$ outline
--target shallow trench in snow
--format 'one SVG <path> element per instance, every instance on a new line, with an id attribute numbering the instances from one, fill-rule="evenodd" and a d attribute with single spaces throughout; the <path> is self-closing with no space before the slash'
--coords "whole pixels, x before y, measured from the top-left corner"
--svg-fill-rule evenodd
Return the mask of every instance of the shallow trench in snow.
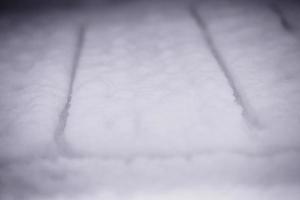
<path id="1" fill-rule="evenodd" d="M 237 0 L 215 1 L 151 1 L 78 1 L 73 4 L 58 5 L 47 8 L 34 6 L 27 10 L 4 10 L 0 18 L 0 200 L 119 199 L 276 199 L 300 199 L 300 167 L 300 52 L 299 13 L 300 5 L 292 1 L 253 1 Z"/>

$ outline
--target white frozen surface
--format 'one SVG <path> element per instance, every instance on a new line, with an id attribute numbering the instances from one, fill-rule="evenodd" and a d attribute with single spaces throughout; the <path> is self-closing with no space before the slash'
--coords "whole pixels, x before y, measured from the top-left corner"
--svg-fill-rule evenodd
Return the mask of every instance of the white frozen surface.
<path id="1" fill-rule="evenodd" d="M 277 17 L 259 1 L 254 3 L 235 1 L 221 2 L 214 4 L 210 1 L 202 4 L 199 10 L 206 21 L 220 51 L 236 78 L 239 86 L 263 127 L 248 127 L 242 115 L 242 110 L 235 101 L 232 90 L 206 45 L 201 32 L 183 4 L 163 3 L 157 0 L 126 4 L 99 10 L 95 8 L 52 16 L 41 14 L 32 19 L 26 17 L 14 24 L 7 18 L 1 18 L 0 77 L 0 129 L 1 133 L 0 152 L 0 200 L 69 200 L 160 199 L 267 200 L 299 199 L 300 163 L 298 147 L 299 113 L 299 40 L 282 29 Z M 71 62 L 77 37 L 77 21 L 88 21 L 86 36 L 71 102 L 71 108 L 67 121 L 66 138 L 70 148 L 83 157 L 72 158 L 45 156 L 56 150 L 53 139 L 60 112 L 65 103 L 70 76 Z"/>
<path id="2" fill-rule="evenodd" d="M 60 27 L 58 23 L 54 26 L 45 23 L 45 19 L 35 19 L 34 16 L 21 15 L 14 18 L 10 17 L 1 17 L 1 26 L 2 30 L 0 37 L 1 42 L 0 53 L 0 92 L 1 96 L 0 103 L 0 158 L 21 157 L 34 157 L 45 153 L 53 147 L 53 134 L 57 125 L 58 116 L 65 102 L 70 66 L 70 61 L 73 49 L 74 33 Z"/>
<path id="3" fill-rule="evenodd" d="M 177 194 L 177 199 L 185 199 L 185 195 L 193 199 L 205 197 L 209 199 L 221 198 L 219 191 L 223 194 L 225 199 L 235 199 L 242 194 L 247 194 L 247 198 L 269 199 L 282 200 L 288 198 L 295 199 L 299 198 L 299 170 L 298 154 L 287 154 L 270 157 L 254 157 L 238 154 L 218 153 L 220 154 L 204 154 L 188 160 L 182 157 L 170 158 L 138 158 L 129 163 L 119 159 L 104 160 L 100 159 L 73 159 L 41 160 L 34 162 L 20 163 L 2 167 L 0 172 L 1 182 L 0 199 L 6 200 L 11 198 L 18 199 L 22 197 L 26 199 L 96 199 L 101 197 L 107 199 L 121 199 L 150 198 L 151 196 L 155 199 L 172 198 Z"/>
<path id="4" fill-rule="evenodd" d="M 199 11 L 206 22 L 217 45 L 232 72 L 237 79 L 237 81 L 254 110 L 256 116 L 262 125 L 262 130 L 258 131 L 258 137 L 265 146 L 279 147 L 284 149 L 295 148 L 299 149 L 300 139 L 299 135 L 300 125 L 300 86 L 300 69 L 299 65 L 300 59 L 300 46 L 299 40 L 281 26 L 279 19 L 266 4 L 261 3 L 253 4 L 251 2 L 237 1 L 234 5 L 228 1 L 224 1 L 221 3 L 208 3 L 199 7 Z M 215 12 L 208 12 L 213 8 Z"/>
<path id="5" fill-rule="evenodd" d="M 299 2 L 298 2 L 294 0 L 289 0 L 285 1 L 280 1 L 276 2 L 278 7 L 280 8 L 283 14 L 289 23 L 292 27 L 295 32 L 294 36 L 299 38 L 300 32 L 300 12 L 299 13 L 300 6 Z"/>
<path id="6" fill-rule="evenodd" d="M 245 148 L 250 137 L 241 115 L 241 108 L 236 104 L 231 90 L 224 75 L 207 48 L 199 29 L 191 18 L 185 7 L 171 10 L 157 7 L 144 6 L 138 7 L 134 13 L 124 10 L 119 11 L 117 17 L 111 12 L 112 17 L 107 17 L 102 21 L 90 24 L 87 31 L 85 44 L 74 88 L 73 99 L 66 131 L 67 138 L 73 148 L 80 152 L 105 156 L 112 155 L 121 155 L 128 156 L 154 154 L 192 154 L 202 150 L 236 149 L 241 147 Z"/>

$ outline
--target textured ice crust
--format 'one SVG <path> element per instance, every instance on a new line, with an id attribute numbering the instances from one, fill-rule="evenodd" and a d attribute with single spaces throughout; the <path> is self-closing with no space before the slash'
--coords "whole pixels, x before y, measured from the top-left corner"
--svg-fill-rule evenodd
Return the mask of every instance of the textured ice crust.
<path id="1" fill-rule="evenodd" d="M 70 56 L 72 45 L 72 32 L 67 29 L 61 30 L 60 25 L 52 26 L 41 20 L 34 19 L 34 16 L 22 15 L 13 18 L 1 18 L 0 25 L 2 29 L 0 37 L 1 42 L 0 55 L 0 92 L 1 96 L 0 101 L 0 159 L 14 157 L 22 159 L 24 157 L 34 157 L 38 155 L 43 155 L 53 147 L 53 136 L 60 110 L 64 104 L 70 68 Z"/>
<path id="2" fill-rule="evenodd" d="M 69 142 L 76 150 L 91 154 L 106 156 L 111 155 L 122 155 L 126 156 L 143 155 L 186 154 L 208 149 L 223 148 L 238 148 L 247 144 L 249 137 L 241 115 L 241 109 L 234 101 L 231 88 L 208 49 L 199 29 L 191 18 L 187 10 L 183 8 L 169 11 L 162 7 L 138 7 L 133 16 L 129 10 L 121 10 L 119 15 L 110 18 L 106 17 L 104 24 L 99 22 L 90 24 L 84 49 L 74 88 L 74 95 L 66 134 Z"/>
<path id="3" fill-rule="evenodd" d="M 235 77 L 239 86 L 262 126 L 257 128 L 246 125 L 241 108 L 235 101 L 232 90 L 208 48 L 201 31 L 188 12 L 188 4 L 154 0 L 133 2 L 102 9 L 85 7 L 70 15 L 66 12 L 55 17 L 39 14 L 33 17 L 25 16 L 0 19 L 0 200 L 94 200 L 98 199 L 113 200 L 183 199 L 232 200 L 299 200 L 300 182 L 299 135 L 299 55 L 300 47 L 296 6 L 289 6 L 282 1 L 278 4 L 293 27 L 293 31 L 285 30 L 278 17 L 265 1 L 200 1 L 198 9 L 227 65 Z M 78 18 L 82 21 L 86 20 L 86 34 L 79 68 L 77 72 L 65 134 L 68 146 L 75 156 L 70 158 L 55 154 L 54 135 L 60 113 L 66 101 L 77 34 L 73 24 Z"/>
<path id="4" fill-rule="evenodd" d="M 299 33 L 285 29 L 280 22 L 280 17 L 274 13 L 270 7 L 271 3 L 261 2 L 254 3 L 243 1 L 234 1 L 234 3 L 226 1 L 201 4 L 204 6 L 199 6 L 199 10 L 207 24 L 217 44 L 233 74 L 237 77 L 237 81 L 249 101 L 254 109 L 255 114 L 262 125 L 261 129 L 258 134 L 258 137 L 265 146 L 270 146 L 273 148 L 292 149 L 294 148 L 299 149 L 300 111 L 299 103 L 300 101 L 300 52 Z M 208 12 L 213 8 L 215 12 Z"/>

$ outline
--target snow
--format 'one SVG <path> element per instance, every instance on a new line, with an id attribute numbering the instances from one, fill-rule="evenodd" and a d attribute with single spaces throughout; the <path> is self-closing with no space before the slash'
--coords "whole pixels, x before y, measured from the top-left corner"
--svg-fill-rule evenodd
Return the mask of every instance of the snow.
<path id="1" fill-rule="evenodd" d="M 92 0 L 86 6 L 71 10 L 50 11 L 43 13 L 12 13 L 0 16 L 0 200 L 65 200 L 124 199 L 128 200 L 151 199 L 198 199 L 219 200 L 253 199 L 266 200 L 299 199 L 300 164 L 298 131 L 300 127 L 299 90 L 299 39 L 297 29 L 286 30 L 280 22 L 280 17 L 270 7 L 270 2 L 233 0 L 227 1 L 200 1 L 197 5 L 199 15 L 206 24 L 211 38 L 230 72 L 239 93 L 247 103 L 243 105 L 238 103 L 231 84 L 212 53 L 203 31 L 191 14 L 187 1 L 135 1 L 106 4 L 101 1 L 95 7 Z M 85 30 L 78 68 L 74 76 L 73 91 L 70 87 L 80 27 L 83 23 Z M 277 2 L 287 20 L 293 27 L 297 26 L 296 8 L 282 2 Z M 243 106 L 247 108 L 259 123 L 259 127 L 248 123 Z M 62 144 L 71 154 L 60 154 Z M 57 141 L 57 129 L 61 135 L 63 141 Z M 66 120 L 66 128 L 62 124 L 62 112 Z M 68 95 L 71 96 L 69 110 L 67 105 Z"/>
<path id="2" fill-rule="evenodd" d="M 70 67 L 70 60 L 73 44 L 72 32 L 66 29 L 60 29 L 60 27 L 54 27 L 41 20 L 34 19 L 34 16 L 26 16 L 21 15 L 14 18 L 10 17 L 2 18 L 2 26 L 4 30 L 1 32 L 0 67 L 0 92 L 1 96 L 0 105 L 0 129 L 1 133 L 0 148 L 0 155 L 1 159 L 7 158 L 8 159 L 13 158 L 34 157 L 38 154 L 43 154 L 49 151 L 53 148 L 53 133 L 56 127 L 59 112 L 64 104 Z"/>
<path id="3" fill-rule="evenodd" d="M 259 139 L 266 146 L 272 146 L 269 148 L 280 148 L 284 149 L 295 148 L 299 148 L 300 110 L 299 106 L 300 98 L 300 69 L 299 65 L 300 57 L 300 53 L 299 40 L 281 26 L 279 19 L 271 10 L 267 4 L 263 5 L 240 2 L 237 1 L 234 5 L 228 4 L 228 7 L 219 4 L 209 5 L 214 8 L 213 14 L 205 11 L 210 9 L 207 3 L 200 11 L 207 22 L 214 38 L 230 68 L 248 99 L 254 109 L 255 114 L 263 126 L 262 130 L 258 131 Z M 229 32 L 234 28 L 235 32 Z M 251 10 L 257 10 L 253 13 Z"/>
<path id="4" fill-rule="evenodd" d="M 212 190 L 211 188 L 207 187 L 202 187 L 195 190 L 177 190 L 167 192 L 163 192 L 158 195 L 154 193 L 147 193 L 147 195 L 144 193 L 140 193 L 133 195 L 126 195 L 122 194 L 122 196 L 115 193 L 109 193 L 109 192 L 102 194 L 82 195 L 77 199 L 82 200 L 90 199 L 88 200 L 108 199 L 117 200 L 121 199 L 128 200 L 161 200 L 170 199 L 174 200 L 185 199 L 196 200 L 201 199 L 216 200 L 241 200 L 239 199 L 248 200 L 257 199 L 270 200 L 278 198 L 278 197 L 282 199 L 288 198 L 292 200 L 296 200 L 299 194 L 299 190 L 296 188 L 285 188 L 265 189 L 267 190 L 259 189 L 255 189 L 239 187 L 233 188 L 229 187 L 221 188 L 218 187 Z M 55 200 L 66 200 L 62 196 L 54 199 Z M 43 200 L 47 200 L 50 198 L 45 198 Z"/>
<path id="5" fill-rule="evenodd" d="M 69 143 L 78 151 L 89 154 L 127 156 L 153 154 L 163 155 L 176 154 L 187 154 L 196 151 L 224 148 L 235 149 L 246 145 L 249 138 L 241 113 L 241 109 L 234 101 L 233 93 L 224 75 L 207 48 L 205 42 L 201 37 L 201 32 L 185 9 L 178 9 L 168 13 L 163 9 L 143 7 L 133 16 L 126 10 L 119 11 L 119 15 L 111 19 L 107 17 L 104 23 L 91 23 L 88 28 L 85 45 L 77 75 L 66 133 Z"/>
<path id="6" fill-rule="evenodd" d="M 160 199 L 169 198 L 173 199 L 174 195 L 179 199 L 184 199 L 187 194 L 193 199 L 201 198 L 206 195 L 208 199 L 220 199 L 222 194 L 226 195 L 222 198 L 234 199 L 232 196 L 248 195 L 244 198 L 272 199 L 281 200 L 289 196 L 293 199 L 299 198 L 299 164 L 294 161 L 298 159 L 298 154 L 280 155 L 272 157 L 249 157 L 242 154 L 232 154 L 221 153 L 217 154 L 206 154 L 187 160 L 181 157 L 164 159 L 156 158 L 151 159 L 147 158 L 138 158 L 129 163 L 124 162 L 120 159 L 102 160 L 104 159 L 73 159 L 41 160 L 34 162 L 20 163 L 4 167 L 0 171 L 1 178 L 5 181 L 2 185 L 1 199 L 5 200 L 11 198 L 18 199 L 22 197 L 26 199 L 94 199 L 107 196 L 107 199 L 132 199 L 151 198 L 151 197 Z"/>
<path id="7" fill-rule="evenodd" d="M 295 37 L 299 37 L 299 33 L 300 23 L 299 24 L 300 15 L 298 9 L 299 11 L 300 6 L 299 2 L 293 1 L 294 0 L 291 0 L 287 1 L 278 1 L 276 5 L 277 5 L 283 14 L 283 15 L 287 20 L 292 27 L 295 34 L 294 35 Z"/>

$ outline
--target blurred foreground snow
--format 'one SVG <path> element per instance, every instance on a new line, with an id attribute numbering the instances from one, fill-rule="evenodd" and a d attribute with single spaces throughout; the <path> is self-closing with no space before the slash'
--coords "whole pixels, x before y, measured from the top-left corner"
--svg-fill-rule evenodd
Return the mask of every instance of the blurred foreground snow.
<path id="1" fill-rule="evenodd" d="M 237 87 L 260 126 L 254 126 L 248 123 L 243 113 L 243 107 L 238 103 L 233 90 L 211 51 L 201 29 L 191 15 L 188 1 L 154 1 L 106 2 L 95 7 L 90 0 L 88 6 L 62 10 L 53 10 L 43 13 L 8 13 L 0 18 L 0 200 L 23 199 L 27 200 L 102 199 L 244 199 L 292 199 L 300 199 L 300 181 L 299 135 L 300 123 L 300 68 L 299 11 L 296 3 L 275 2 L 282 15 L 272 9 L 273 1 L 201 1 L 195 5 L 200 17 L 204 21 L 217 50 L 234 78 Z M 69 87 L 79 28 L 83 23 L 86 28 L 84 41 L 72 91 Z M 62 111 L 66 106 L 68 93 L 72 95 L 63 133 L 64 143 L 59 144 L 55 137 Z M 59 145 L 64 145 L 72 153 L 70 157 L 60 154 Z M 283 16 L 292 28 L 287 30 L 282 23 Z"/>

